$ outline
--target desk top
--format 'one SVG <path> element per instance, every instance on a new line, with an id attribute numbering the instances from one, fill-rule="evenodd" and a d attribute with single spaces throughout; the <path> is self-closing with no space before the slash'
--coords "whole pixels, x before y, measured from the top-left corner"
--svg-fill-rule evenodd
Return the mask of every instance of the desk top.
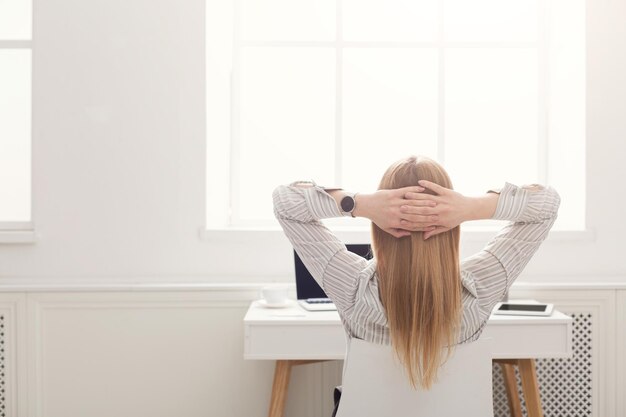
<path id="1" fill-rule="evenodd" d="M 279 308 L 269 308 L 261 305 L 258 300 L 252 303 L 244 319 L 244 323 L 249 323 L 271 325 L 275 324 L 278 325 L 287 324 L 296 322 L 306 324 L 322 324 L 335 325 L 341 321 L 337 311 L 309 311 L 300 306 L 296 300 L 290 300 L 287 307 Z M 489 326 L 507 325 L 538 324 L 546 323 L 555 324 L 573 322 L 571 317 L 555 309 L 550 316 L 491 315 L 488 322 Z M 520 302 L 536 303 L 536 300 L 514 300 Z"/>
<path id="2" fill-rule="evenodd" d="M 343 359 L 346 349 L 346 336 L 337 311 L 306 311 L 296 301 L 292 300 L 289 306 L 284 308 L 266 308 L 257 301 L 252 303 L 244 319 L 244 328 L 245 336 L 244 359 Z M 481 337 L 490 337 L 494 339 L 493 359 L 547 358 L 572 357 L 572 318 L 554 309 L 551 316 L 519 316 L 491 315 Z"/>

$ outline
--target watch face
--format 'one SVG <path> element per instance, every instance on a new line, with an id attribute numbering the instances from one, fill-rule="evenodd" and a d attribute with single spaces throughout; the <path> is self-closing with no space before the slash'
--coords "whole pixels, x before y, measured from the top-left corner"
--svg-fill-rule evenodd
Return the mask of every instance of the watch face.
<path id="1" fill-rule="evenodd" d="M 355 203 L 354 198 L 350 196 L 346 196 L 342 198 L 341 203 L 341 207 L 344 212 L 350 212 L 354 209 Z"/>

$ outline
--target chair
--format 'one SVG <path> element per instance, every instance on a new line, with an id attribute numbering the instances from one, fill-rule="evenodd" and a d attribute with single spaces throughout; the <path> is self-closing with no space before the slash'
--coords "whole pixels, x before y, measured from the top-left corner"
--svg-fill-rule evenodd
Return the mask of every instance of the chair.
<path id="1" fill-rule="evenodd" d="M 403 366 L 395 356 L 391 346 L 377 345 L 353 337 L 349 342 L 348 352 L 344 369 L 342 393 L 336 417 L 382 417 L 386 416 L 403 417 L 450 417 L 454 416 L 475 417 L 493 417 L 492 388 L 492 339 L 488 338 L 456 346 L 453 354 L 438 372 L 438 380 L 430 390 L 413 390 L 405 374 Z"/>

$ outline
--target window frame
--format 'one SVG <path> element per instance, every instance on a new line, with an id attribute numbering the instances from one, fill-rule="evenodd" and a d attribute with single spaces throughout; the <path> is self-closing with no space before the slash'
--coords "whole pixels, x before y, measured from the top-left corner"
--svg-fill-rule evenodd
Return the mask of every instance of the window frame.
<path id="1" fill-rule="evenodd" d="M 444 37 L 444 29 L 445 21 L 443 1 L 438 1 L 438 38 L 435 42 L 389 41 L 343 41 L 342 36 L 342 0 L 336 2 L 336 26 L 335 41 L 254 41 L 241 39 L 241 0 L 234 0 L 234 18 L 231 79 L 231 129 L 228 148 L 228 223 L 221 226 L 209 226 L 209 215 L 207 210 L 206 224 L 200 233 L 204 240 L 210 237 L 212 231 L 220 234 L 230 231 L 237 233 L 248 231 L 255 233 L 260 231 L 269 232 L 276 230 L 276 226 L 272 220 L 243 220 L 237 216 L 238 196 L 240 191 L 239 168 L 240 131 L 239 133 L 240 85 L 242 67 L 240 56 L 245 47 L 319 47 L 334 48 L 336 54 L 335 133 L 335 184 L 342 184 L 342 138 L 341 134 L 342 110 L 341 104 L 343 75 L 342 70 L 343 49 L 347 47 L 374 48 L 390 48 L 395 47 L 436 49 L 438 56 L 438 103 L 437 160 L 445 165 L 445 51 L 451 48 L 527 48 L 536 50 L 538 68 L 537 93 L 537 165 L 538 169 L 537 178 L 540 183 L 548 184 L 550 139 L 549 132 L 549 89 L 550 61 L 548 43 L 548 6 L 542 1 L 537 1 L 537 39 L 533 41 L 447 41 Z M 560 236 L 559 240 L 595 240 L 594 234 L 589 225 L 585 214 L 582 229 L 560 229 L 555 232 Z M 497 229 L 496 222 L 485 222 L 475 227 L 468 227 L 467 233 L 480 237 Z M 330 226 L 337 231 L 347 231 L 363 239 L 364 226 L 351 227 L 340 224 Z M 207 204 L 209 203 L 207 186 Z"/>
<path id="2" fill-rule="evenodd" d="M 30 133 L 30 154 L 29 169 L 31 172 L 31 177 L 29 193 L 30 193 L 30 221 L 8 221 L 0 219 L 0 243 L 16 243 L 20 244 L 27 243 L 34 243 L 39 239 L 34 227 L 33 212 L 33 191 L 32 164 L 33 160 L 32 156 L 33 130 L 33 82 L 33 44 L 34 46 L 33 37 L 34 28 L 33 21 L 33 7 L 32 3 L 30 9 L 31 28 L 30 39 L 0 39 L 0 51 L 10 49 L 29 50 L 31 59 L 30 64 L 30 72 L 31 76 L 30 83 L 30 92 L 31 96 L 30 107 L 31 116 Z"/>

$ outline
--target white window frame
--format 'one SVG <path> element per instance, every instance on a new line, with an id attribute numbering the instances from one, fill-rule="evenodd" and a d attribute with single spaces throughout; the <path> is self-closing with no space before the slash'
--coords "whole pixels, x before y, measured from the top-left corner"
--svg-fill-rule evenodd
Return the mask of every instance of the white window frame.
<path id="1" fill-rule="evenodd" d="M 438 98 L 438 107 L 437 160 L 445 166 L 445 52 L 447 48 L 533 48 L 537 50 L 538 64 L 538 145 L 537 149 L 538 161 L 538 179 L 540 183 L 549 183 L 548 173 L 549 155 L 549 68 L 547 24 L 547 8 L 545 2 L 539 1 L 537 14 L 538 28 L 538 37 L 537 41 L 477 42 L 465 42 L 445 41 L 444 36 L 444 27 L 445 23 L 443 1 L 438 2 L 438 39 L 434 42 L 401 42 L 343 41 L 342 36 L 342 0 L 337 0 L 336 37 L 335 41 L 245 41 L 240 38 L 241 14 L 241 0 L 234 0 L 234 16 L 230 106 L 231 112 L 231 135 L 228 148 L 228 189 L 229 213 L 228 224 L 223 226 L 204 226 L 199 233 L 204 240 L 242 241 L 254 236 L 267 239 L 267 232 L 271 233 L 281 231 L 277 225 L 261 222 L 247 223 L 238 219 L 232 208 L 237 207 L 240 182 L 238 166 L 240 141 L 239 121 L 240 76 L 242 65 L 239 58 L 244 47 L 334 47 L 336 53 L 335 184 L 342 184 L 342 144 L 341 129 L 342 115 L 341 99 L 343 73 L 342 68 L 343 48 L 348 47 L 375 48 L 384 47 L 436 48 L 438 52 Z M 329 223 L 333 229 L 341 235 L 345 241 L 357 243 L 369 240 L 369 229 L 361 224 L 357 226 L 345 226 L 345 219 L 339 219 L 336 224 L 333 218 Z M 585 218 L 583 230 L 559 230 L 551 232 L 552 240 L 595 240 L 595 236 Z M 495 221 L 483 221 L 467 227 L 464 236 L 470 240 L 484 240 L 487 236 L 492 236 L 497 229 Z"/>
<path id="2" fill-rule="evenodd" d="M 31 195 L 30 208 L 31 217 L 30 221 L 0 221 L 0 243 L 15 243 L 19 244 L 28 243 L 34 243 L 38 240 L 34 228 L 33 214 L 32 175 L 31 178 L 31 187 L 30 191 Z M 30 168 L 32 173 L 32 105 L 33 101 L 32 84 L 32 70 L 33 38 L 32 33 L 30 39 L 18 40 L 4 40 L 0 39 L 0 50 L 15 49 L 22 49 L 30 50 L 31 54 L 31 133 L 30 137 L 31 145 L 31 151 Z M 31 10 L 31 20 L 32 18 L 32 8 Z"/>

